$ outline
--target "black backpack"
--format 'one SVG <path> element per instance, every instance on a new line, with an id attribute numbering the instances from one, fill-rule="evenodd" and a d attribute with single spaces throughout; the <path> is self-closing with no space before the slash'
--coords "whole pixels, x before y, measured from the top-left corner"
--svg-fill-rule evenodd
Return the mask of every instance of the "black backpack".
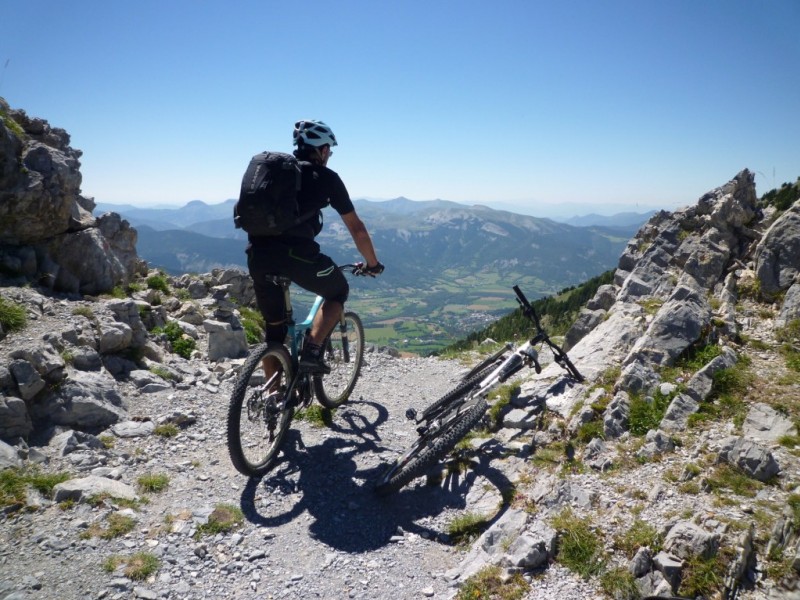
<path id="1" fill-rule="evenodd" d="M 295 157 L 289 154 L 277 152 L 262 152 L 252 158 L 243 177 L 239 199 L 234 208 L 234 225 L 254 236 L 272 236 L 279 235 L 294 226 L 316 214 L 316 209 L 300 215 L 297 198 L 301 185 L 301 166 Z"/>

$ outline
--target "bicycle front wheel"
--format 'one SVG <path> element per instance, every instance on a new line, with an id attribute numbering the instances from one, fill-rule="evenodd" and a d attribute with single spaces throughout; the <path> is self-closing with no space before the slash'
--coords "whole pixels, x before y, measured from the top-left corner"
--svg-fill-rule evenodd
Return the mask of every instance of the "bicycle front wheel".
<path id="1" fill-rule="evenodd" d="M 247 476 L 259 476 L 269 471 L 273 464 L 291 420 L 293 409 L 292 404 L 285 395 L 292 376 L 291 360 L 285 347 L 262 344 L 254 349 L 244 364 L 235 383 L 229 406 L 227 424 L 227 439 L 230 458 L 237 471 Z M 265 360 L 276 372 L 268 381 L 264 371 Z"/>
<path id="2" fill-rule="evenodd" d="M 468 432 L 479 422 L 488 408 L 488 404 L 482 397 L 477 403 L 462 412 L 444 417 L 444 421 L 435 433 L 422 435 L 411 447 L 385 470 L 375 486 L 375 492 L 381 497 L 397 491 L 417 477 L 423 475 L 428 468 L 445 457 Z"/>
<path id="3" fill-rule="evenodd" d="M 313 378 L 314 391 L 320 404 L 327 408 L 336 408 L 347 400 L 355 385 L 358 378 L 363 360 L 364 348 L 364 331 L 362 323 L 358 315 L 352 312 L 345 312 L 342 321 L 337 325 L 326 339 L 323 345 L 325 362 L 331 367 L 331 373 L 324 375 L 318 375 Z"/>

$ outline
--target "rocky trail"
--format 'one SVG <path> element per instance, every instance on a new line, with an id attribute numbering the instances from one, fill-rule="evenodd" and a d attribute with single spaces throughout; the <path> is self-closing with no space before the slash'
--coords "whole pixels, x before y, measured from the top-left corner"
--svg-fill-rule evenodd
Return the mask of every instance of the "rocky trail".
<path id="1" fill-rule="evenodd" d="M 29 510 L 8 511 L 0 529 L 0 578 L 7 589 L 22 589 L 12 598 L 312 598 L 446 597 L 450 585 L 444 574 L 458 564 L 460 552 L 447 541 L 447 522 L 464 507 L 465 490 L 422 487 L 383 500 L 372 494 L 372 482 L 385 457 L 400 450 L 411 434 L 399 424 L 408 405 L 421 408 L 447 390 L 457 364 L 433 359 L 398 359 L 377 352 L 367 353 L 362 376 L 349 403 L 335 411 L 330 428 L 296 420 L 287 438 L 283 456 L 272 472 L 259 481 L 238 474 L 230 464 L 225 443 L 225 424 L 232 369 L 210 376 L 200 364 L 187 369 L 203 374 L 196 379 L 187 378 L 178 388 L 143 395 L 134 386 L 120 391 L 129 406 L 129 421 L 113 428 L 113 445 L 98 448 L 85 436 L 72 437 L 70 451 L 63 456 L 65 446 L 43 448 L 49 470 L 101 475 L 134 488 L 141 476 L 166 475 L 169 482 L 163 491 L 148 494 L 136 489 L 135 508 L 120 506 L 113 498 L 66 508 L 43 497 L 28 501 Z M 132 556 L 140 551 L 151 554 L 161 562 L 157 576 L 138 583 L 124 576 L 125 562 L 117 571 L 106 572 L 103 565 L 111 556 Z M 200 524 L 221 504 L 240 508 L 245 518 L 232 532 L 195 537 Z M 136 523 L 132 531 L 109 541 L 85 534 L 114 513 L 129 515 Z M 153 434 L 153 424 L 177 414 L 184 425 L 173 438 Z M 39 331 L 53 331 L 58 313 L 35 323 Z M 4 343 L 20 341 L 11 335 Z M 36 331 L 26 331 L 29 340 Z"/>

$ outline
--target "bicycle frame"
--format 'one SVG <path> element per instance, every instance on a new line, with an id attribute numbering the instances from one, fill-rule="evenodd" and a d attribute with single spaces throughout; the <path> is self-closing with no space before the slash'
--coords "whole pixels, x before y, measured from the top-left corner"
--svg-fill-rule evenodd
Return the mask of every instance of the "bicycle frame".
<path id="1" fill-rule="evenodd" d="M 291 282 L 287 277 L 272 275 L 268 275 L 267 280 L 283 288 L 287 330 L 287 340 L 292 360 L 296 363 L 305 337 L 311 328 L 314 320 L 324 300 L 321 296 L 317 295 L 314 300 L 305 319 L 298 324 L 294 319 L 294 311 L 292 303 L 290 289 Z"/>
<path id="2" fill-rule="evenodd" d="M 583 378 L 560 347 L 552 341 L 547 333 L 542 327 L 535 310 L 518 286 L 513 287 L 524 315 L 533 323 L 536 332 L 529 340 L 517 347 L 510 343 L 506 344 L 496 352 L 478 365 L 461 379 L 466 381 L 489 365 L 496 362 L 510 350 L 510 355 L 506 357 L 472 389 L 454 402 L 465 409 L 475 404 L 475 400 L 488 398 L 489 393 L 525 367 L 532 367 L 538 375 L 543 370 L 538 359 L 539 354 L 535 347 L 541 344 L 547 345 L 553 355 L 554 361 L 567 371 L 573 377 L 580 382 Z M 448 402 L 440 405 L 434 404 L 419 415 L 411 408 L 406 414 L 407 418 L 415 420 L 419 424 L 434 421 L 451 409 L 452 405 Z"/>
<path id="3" fill-rule="evenodd" d="M 295 389 L 302 380 L 306 380 L 306 386 L 301 386 L 301 402 L 310 400 L 305 391 L 310 389 L 310 378 L 308 374 L 300 373 L 298 367 L 300 351 L 324 300 L 322 296 L 316 295 L 307 315 L 303 321 L 298 324 L 294 319 L 294 310 L 292 302 L 290 288 L 292 283 L 289 277 L 279 275 L 266 275 L 266 280 L 281 287 L 284 295 L 285 321 L 287 328 L 286 341 L 288 345 L 291 359 L 293 364 L 294 374 L 285 395 L 286 400 L 290 398 Z M 359 274 L 360 263 L 340 265 L 338 269 L 353 269 L 353 274 Z M 340 325 L 344 326 L 345 313 L 343 309 Z"/>
<path id="4" fill-rule="evenodd" d="M 418 438 L 381 475 L 375 488 L 376 494 L 385 495 L 396 491 L 424 473 L 426 469 L 447 456 L 457 445 L 484 417 L 491 403 L 488 398 L 491 392 L 525 367 L 533 367 L 539 374 L 542 370 L 535 345 L 546 344 L 553 353 L 555 362 L 567 372 L 576 381 L 582 382 L 583 378 L 560 347 L 552 341 L 542 327 L 534 309 L 517 285 L 513 287 L 525 316 L 533 322 L 536 330 L 532 338 L 517 347 L 509 343 L 481 362 L 462 378 L 459 385 L 430 405 L 419 416 L 414 408 L 409 408 L 406 412 L 407 419 L 415 421 Z"/>

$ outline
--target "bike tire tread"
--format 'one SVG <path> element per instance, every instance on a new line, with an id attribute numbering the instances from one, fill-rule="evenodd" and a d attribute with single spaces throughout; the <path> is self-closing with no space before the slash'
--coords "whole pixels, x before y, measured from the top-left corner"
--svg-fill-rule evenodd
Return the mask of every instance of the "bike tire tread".
<path id="1" fill-rule="evenodd" d="M 478 403 L 454 419 L 442 429 L 434 439 L 424 445 L 417 448 L 412 447 L 410 454 L 412 458 L 397 470 L 397 460 L 387 469 L 375 487 L 375 492 L 380 496 L 386 496 L 399 490 L 421 474 L 430 466 L 444 458 L 469 431 L 480 421 L 488 408 L 488 404 L 484 399 L 480 399 Z M 421 438 L 415 445 L 423 443 Z"/>
<path id="2" fill-rule="evenodd" d="M 241 442 L 241 425 L 242 407 L 247 398 L 248 384 L 255 370 L 259 367 L 262 360 L 270 354 L 274 354 L 283 364 L 285 369 L 288 365 L 287 378 L 291 378 L 291 364 L 287 351 L 283 348 L 270 348 L 267 343 L 263 343 L 253 349 L 241 369 L 236 380 L 229 404 L 226 428 L 229 455 L 234 468 L 243 475 L 254 476 L 263 475 L 271 469 L 291 420 L 292 407 L 288 407 L 284 410 L 291 413 L 280 421 L 282 426 L 277 433 L 276 441 L 272 445 L 272 450 L 259 465 L 252 463 L 245 457 Z"/>
<path id="3" fill-rule="evenodd" d="M 326 408 L 332 409 L 337 408 L 346 402 L 358 380 L 363 362 L 365 335 L 362 321 L 356 313 L 348 311 L 344 313 L 345 318 L 350 320 L 354 325 L 354 333 L 358 340 L 358 347 L 354 358 L 355 368 L 348 384 L 338 397 L 334 398 L 330 396 L 325 388 L 325 376 L 314 376 L 313 383 L 315 395 L 319 403 Z M 323 343 L 323 347 L 327 347 L 328 339 Z"/>

